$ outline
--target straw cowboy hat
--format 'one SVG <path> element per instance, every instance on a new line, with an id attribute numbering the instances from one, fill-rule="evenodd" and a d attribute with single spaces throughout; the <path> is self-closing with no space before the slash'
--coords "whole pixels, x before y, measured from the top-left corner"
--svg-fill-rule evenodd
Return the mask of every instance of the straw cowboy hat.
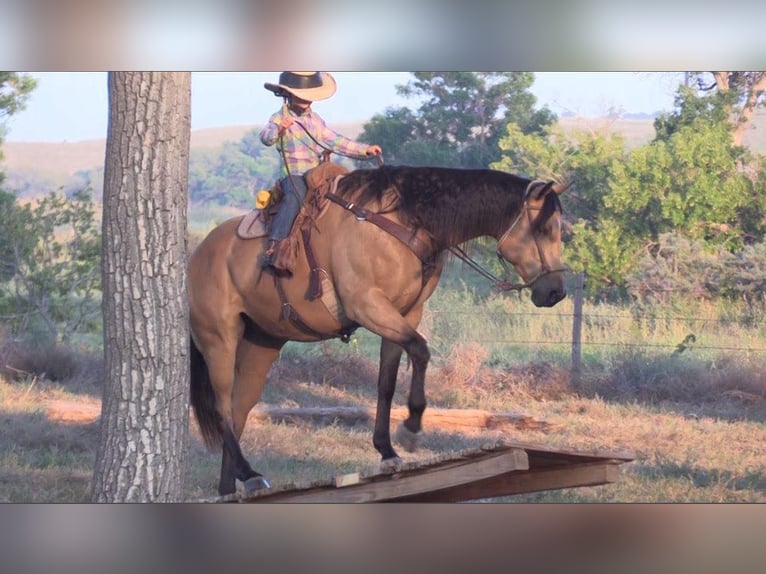
<path id="1" fill-rule="evenodd" d="M 286 92 L 304 100 L 312 102 L 329 98 L 336 92 L 336 84 L 335 80 L 329 73 L 323 72 L 282 72 L 279 77 L 279 84 L 267 83 L 264 84 L 265 88 L 273 92 L 278 96 L 286 96 Z"/>

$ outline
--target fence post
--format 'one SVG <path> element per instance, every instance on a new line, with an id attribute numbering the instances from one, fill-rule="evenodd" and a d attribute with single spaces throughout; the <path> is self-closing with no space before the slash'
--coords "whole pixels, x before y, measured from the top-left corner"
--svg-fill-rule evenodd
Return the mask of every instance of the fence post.
<path id="1" fill-rule="evenodd" d="M 574 296 L 573 324 L 572 333 L 571 377 L 572 384 L 576 386 L 579 382 L 581 370 L 582 312 L 583 307 L 584 289 L 584 272 L 579 272 L 576 277 L 576 284 Z"/>

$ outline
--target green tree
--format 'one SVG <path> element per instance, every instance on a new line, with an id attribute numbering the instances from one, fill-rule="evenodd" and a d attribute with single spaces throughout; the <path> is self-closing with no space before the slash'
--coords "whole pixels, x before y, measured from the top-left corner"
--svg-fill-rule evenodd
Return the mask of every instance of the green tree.
<path id="1" fill-rule="evenodd" d="M 674 102 L 675 108 L 669 112 L 661 113 L 654 121 L 655 135 L 655 141 L 666 141 L 676 132 L 685 126 L 692 126 L 700 123 L 727 124 L 729 111 L 733 94 L 718 92 L 708 96 L 700 95 L 698 91 L 691 87 L 681 85 L 677 91 Z"/>
<path id="2" fill-rule="evenodd" d="M 660 234 L 673 231 L 712 244 L 723 244 L 732 249 L 740 248 L 747 233 L 755 231 L 743 229 L 741 211 L 752 203 L 753 185 L 736 166 L 743 156 L 742 148 L 732 147 L 731 136 L 726 122 L 710 123 L 700 121 L 691 126 L 685 126 L 671 135 L 667 141 L 659 141 L 634 151 L 627 162 L 615 166 L 611 195 L 604 205 L 614 213 L 624 212 L 627 228 L 629 219 L 641 222 L 630 227 L 647 234 L 652 241 L 656 241 Z"/>
<path id="3" fill-rule="evenodd" d="M 70 199 L 61 193 L 50 193 L 36 204 L 19 204 L 11 193 L 0 192 L 0 219 L 4 222 L 0 229 L 0 312 L 5 314 L 4 321 L 14 326 L 16 331 L 31 334 L 37 339 L 43 338 L 52 343 L 69 342 L 75 334 L 90 331 L 100 316 L 100 249 L 101 241 L 93 203 L 87 190 L 76 191 Z"/>
<path id="4" fill-rule="evenodd" d="M 382 114 L 377 114 L 365 125 L 359 141 L 380 143 L 388 161 L 394 163 L 441 165 L 482 168 L 499 158 L 498 141 L 508 123 L 515 123 L 525 133 L 539 132 L 555 120 L 555 115 L 546 108 L 535 110 L 536 97 L 528 91 L 534 79 L 533 74 L 525 72 L 416 72 L 408 84 L 396 87 L 403 96 L 420 99 L 420 105 L 416 112 L 406 108 L 389 108 Z"/>
<path id="5" fill-rule="evenodd" d="M 710 93 L 717 94 L 724 105 L 724 109 L 731 127 L 733 145 L 742 145 L 745 133 L 750 128 L 749 123 L 758 107 L 766 106 L 766 71 L 713 71 L 688 73 L 689 84 L 695 86 L 699 92 L 703 94 Z"/>
<path id="6" fill-rule="evenodd" d="M 0 120 L 4 120 L 6 116 L 13 115 L 19 111 L 23 110 L 30 95 L 36 86 L 36 80 L 31 75 L 14 72 L 0 71 Z"/>
<path id="7" fill-rule="evenodd" d="M 244 208 L 252 206 L 254 192 L 259 189 L 270 188 L 278 178 L 279 168 L 279 156 L 272 153 L 265 153 L 266 147 L 260 142 L 257 130 L 247 133 L 239 142 L 226 142 L 220 148 L 210 149 L 196 149 L 191 151 L 189 165 L 189 197 L 193 203 L 212 203 L 220 205 L 230 205 Z"/>
<path id="8" fill-rule="evenodd" d="M 658 253 L 660 237 L 671 232 L 699 242 L 711 251 L 723 247 L 733 253 L 764 233 L 763 176 L 750 178 L 740 167 L 750 160 L 743 147 L 733 145 L 730 125 L 724 106 L 724 94 L 702 99 L 690 90 L 682 88 L 677 99 L 677 110 L 657 120 L 657 137 L 650 144 L 628 151 L 620 136 L 581 131 L 565 134 L 557 127 L 547 129 L 540 135 L 524 135 L 515 125 L 509 125 L 499 147 L 509 153 L 492 166 L 509 171 L 537 170 L 534 176 L 575 182 L 575 188 L 565 196 L 566 216 L 572 231 L 566 246 L 567 263 L 575 270 L 588 270 L 591 294 L 602 286 L 623 286 L 643 255 Z"/>
<path id="9" fill-rule="evenodd" d="M 5 130 L 5 119 L 19 111 L 23 110 L 30 95 L 36 86 L 36 80 L 32 77 L 26 74 L 15 72 L 0 71 L 0 146 L 1 146 L 4 140 Z M 0 171 L 0 183 L 3 183 L 4 175 Z M 2 149 L 0 148 L 0 160 L 3 159 Z"/>
<path id="10" fill-rule="evenodd" d="M 565 253 L 568 265 L 575 271 L 586 271 L 598 282 L 587 282 L 591 292 L 600 285 L 613 283 L 615 277 L 622 277 L 628 270 L 637 250 L 641 248 L 640 243 L 623 236 L 620 221 L 616 220 L 604 206 L 612 192 L 611 183 L 615 168 L 628 159 L 624 138 L 618 133 L 610 131 L 608 126 L 602 131 L 577 130 L 565 133 L 558 124 L 545 128 L 541 133 L 525 134 L 514 124 L 509 124 L 498 145 L 504 153 L 502 159 L 492 164 L 492 168 L 514 173 L 522 173 L 532 178 L 574 182 L 574 186 L 561 197 L 565 207 Z"/>

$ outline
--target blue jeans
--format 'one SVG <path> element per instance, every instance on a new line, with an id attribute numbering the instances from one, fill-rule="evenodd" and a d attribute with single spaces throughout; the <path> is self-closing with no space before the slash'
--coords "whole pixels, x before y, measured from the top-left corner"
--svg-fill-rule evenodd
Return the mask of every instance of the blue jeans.
<path id="1" fill-rule="evenodd" d="M 275 240 L 279 240 L 283 239 L 288 235 L 307 193 L 307 189 L 305 181 L 302 175 L 287 176 L 280 180 L 280 185 L 283 192 L 283 196 L 277 213 L 272 222 L 269 238 Z"/>

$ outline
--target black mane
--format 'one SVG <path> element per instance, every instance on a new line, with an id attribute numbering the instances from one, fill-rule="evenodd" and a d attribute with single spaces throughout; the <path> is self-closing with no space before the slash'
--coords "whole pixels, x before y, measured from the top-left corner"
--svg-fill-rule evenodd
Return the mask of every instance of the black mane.
<path id="1" fill-rule="evenodd" d="M 530 179 L 494 170 L 462 169 L 435 167 L 383 166 L 376 169 L 361 169 L 352 172 L 342 179 L 338 187 L 338 193 L 360 205 L 381 204 L 384 211 L 397 210 L 405 223 L 412 227 L 423 227 L 443 246 L 453 245 L 483 235 L 497 236 L 505 230 L 513 217 L 520 209 Z"/>

